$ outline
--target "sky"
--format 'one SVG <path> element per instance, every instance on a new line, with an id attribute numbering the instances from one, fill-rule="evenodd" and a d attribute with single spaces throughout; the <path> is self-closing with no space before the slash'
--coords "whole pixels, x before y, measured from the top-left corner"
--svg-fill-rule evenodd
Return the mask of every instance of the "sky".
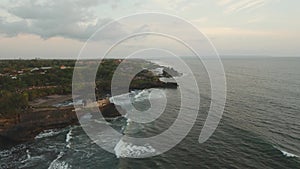
<path id="1" fill-rule="evenodd" d="M 122 17 L 138 13 L 149 12 L 154 12 L 168 14 L 177 16 L 191 23 L 211 41 L 220 55 L 251 56 L 300 56 L 300 10 L 298 9 L 300 5 L 300 1 L 296 0 L 163 0 L 84 0 L 1 0 L 0 5 L 0 55 L 1 59 L 14 59 L 21 58 L 25 59 L 34 58 L 76 58 L 86 41 L 101 27 Z M 118 22 L 111 28 L 105 32 L 105 36 L 92 40 L 96 47 L 90 51 L 96 53 L 96 48 L 105 48 L 109 46 L 110 42 L 120 37 L 139 31 L 150 31 L 157 30 L 158 25 L 147 23 L 141 17 L 130 24 L 135 25 L 139 25 L 139 27 L 129 26 L 123 27 L 126 23 Z M 156 46 L 164 46 L 168 42 L 165 40 L 145 36 L 140 38 L 138 43 L 129 43 L 113 54 L 116 56 L 123 55 L 129 52 L 128 49 L 130 45 L 143 49 L 155 42 Z M 179 25 L 167 28 L 171 31 L 183 33 L 187 39 L 193 39 L 195 35 L 189 34 L 189 30 Z M 133 31 L 128 31 L 133 28 L 137 28 Z M 175 44 L 173 48 L 179 49 Z"/>

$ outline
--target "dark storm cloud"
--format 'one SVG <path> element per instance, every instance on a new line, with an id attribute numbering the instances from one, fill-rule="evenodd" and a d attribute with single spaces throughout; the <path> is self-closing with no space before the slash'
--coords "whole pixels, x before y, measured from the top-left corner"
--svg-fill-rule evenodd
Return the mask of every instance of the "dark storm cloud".
<path id="1" fill-rule="evenodd" d="M 22 33 L 33 34 L 37 35 L 45 39 L 58 36 L 68 38 L 81 40 L 85 40 L 89 38 L 96 30 L 113 19 L 108 18 L 98 18 L 94 13 L 94 8 L 99 5 L 108 5 L 108 0 L 86 0 L 82 1 L 76 0 L 50 1 L 40 0 L 29 0 L 19 1 L 11 0 L 8 6 L 2 8 L 13 17 L 18 18 L 17 21 L 11 21 L 7 18 L 4 17 L 0 18 L 0 33 L 1 33 L 7 36 L 15 36 Z M 124 32 L 120 27 L 116 27 L 113 31 Z M 104 38 L 112 38 L 108 36 Z"/>

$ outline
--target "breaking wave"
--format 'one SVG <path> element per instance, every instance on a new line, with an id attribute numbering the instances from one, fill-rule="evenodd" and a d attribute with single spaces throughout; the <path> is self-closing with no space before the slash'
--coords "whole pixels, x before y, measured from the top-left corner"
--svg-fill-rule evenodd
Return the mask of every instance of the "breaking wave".
<path id="1" fill-rule="evenodd" d="M 35 137 L 35 139 L 39 139 L 49 137 L 55 136 L 65 131 L 66 130 L 51 129 L 50 130 L 46 130 L 42 132 Z"/>
<path id="2" fill-rule="evenodd" d="M 293 158 L 300 157 L 296 155 L 283 150 L 280 150 L 280 151 L 284 156 Z"/>
<path id="3" fill-rule="evenodd" d="M 72 166 L 68 166 L 70 165 L 64 161 L 59 161 L 59 159 L 63 157 L 64 153 L 63 152 L 59 152 L 61 153 L 57 156 L 57 158 L 53 160 L 48 168 L 49 169 L 67 169 L 71 167 Z"/>
<path id="4" fill-rule="evenodd" d="M 300 157 L 296 155 L 281 149 L 275 146 L 273 146 L 274 148 L 278 150 L 285 156 L 291 158 L 297 158 Z"/>
<path id="5" fill-rule="evenodd" d="M 70 140 L 72 139 L 72 129 L 73 131 L 72 127 L 67 134 L 66 137 L 66 143 L 67 143 L 66 147 L 69 148 L 70 148 L 71 144 Z"/>
<path id="6" fill-rule="evenodd" d="M 156 151 L 151 145 L 147 144 L 142 146 L 138 145 L 133 145 L 135 144 L 125 142 L 121 139 L 115 147 L 114 149 L 116 154 L 117 158 L 141 158 L 147 156 L 151 155 L 149 154 L 154 154 Z"/>

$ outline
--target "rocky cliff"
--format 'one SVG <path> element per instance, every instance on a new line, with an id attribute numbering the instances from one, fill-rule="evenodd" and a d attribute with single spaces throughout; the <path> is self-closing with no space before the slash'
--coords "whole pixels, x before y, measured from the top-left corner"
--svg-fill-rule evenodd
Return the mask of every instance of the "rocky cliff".
<path id="1" fill-rule="evenodd" d="M 70 125 L 74 125 L 78 124 L 78 118 L 76 114 L 75 110 L 73 106 L 69 106 L 67 107 L 60 107 L 38 108 L 34 108 L 30 109 L 25 112 L 11 116 L 4 117 L 0 117 L 0 136 L 2 139 L 9 140 L 15 142 L 22 142 L 34 139 L 36 135 L 43 131 L 48 129 L 59 128 L 63 128 Z M 99 105 L 99 108 L 104 117 L 108 117 L 110 118 L 120 116 L 120 114 L 117 110 L 114 104 L 106 101 L 106 104 L 102 105 Z"/>

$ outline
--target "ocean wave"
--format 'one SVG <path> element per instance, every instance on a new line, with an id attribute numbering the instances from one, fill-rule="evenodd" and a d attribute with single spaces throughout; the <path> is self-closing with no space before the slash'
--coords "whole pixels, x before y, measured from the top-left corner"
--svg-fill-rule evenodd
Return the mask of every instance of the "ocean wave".
<path id="1" fill-rule="evenodd" d="M 146 100 L 150 99 L 150 95 L 151 93 L 151 98 L 154 99 L 161 99 L 165 97 L 164 90 L 162 89 L 145 89 L 141 91 L 136 94 L 133 98 L 134 98 L 134 102 L 142 102 Z M 155 90 L 157 92 L 152 92 Z"/>
<path id="2" fill-rule="evenodd" d="M 35 139 L 39 139 L 49 137 L 55 136 L 65 131 L 66 130 L 49 129 L 51 130 L 45 130 L 36 136 Z"/>
<path id="3" fill-rule="evenodd" d="M 49 169 L 67 169 L 72 167 L 66 162 L 64 161 L 59 161 L 59 159 L 63 157 L 64 153 L 63 152 L 59 152 L 61 153 L 57 156 L 57 158 L 53 160 L 48 168 Z"/>
<path id="4" fill-rule="evenodd" d="M 73 131 L 72 127 L 67 134 L 66 137 L 66 143 L 67 143 L 66 147 L 69 148 L 70 148 L 71 144 L 70 140 L 72 139 L 72 129 Z"/>
<path id="5" fill-rule="evenodd" d="M 12 154 L 12 151 L 8 150 L 4 150 L 0 151 L 0 156 L 1 158 L 8 157 Z"/>
<path id="6" fill-rule="evenodd" d="M 45 156 L 44 155 L 32 156 L 30 151 L 29 150 L 28 148 L 26 151 L 26 156 L 27 158 L 21 161 L 20 167 L 19 165 L 18 168 L 32 168 L 32 166 L 33 166 L 38 162 L 44 160 L 45 160 Z"/>
<path id="7" fill-rule="evenodd" d="M 293 158 L 300 157 L 296 155 L 283 150 L 280 150 L 280 151 L 283 155 L 287 157 L 291 157 Z"/>
<path id="8" fill-rule="evenodd" d="M 129 93 L 127 93 L 119 95 L 114 96 L 109 99 L 111 103 L 113 103 L 122 107 L 123 108 L 124 106 L 125 110 L 127 105 L 131 105 L 134 102 L 141 102 L 149 99 L 150 93 L 151 93 L 151 98 L 154 99 L 159 99 L 164 97 L 166 96 L 160 93 L 164 92 L 165 91 L 161 89 L 143 89 L 145 90 L 140 90 L 132 91 Z M 150 92 L 154 90 L 160 91 L 161 92 L 152 93 Z M 131 99 L 128 99 L 129 98 Z"/>
<path id="9" fill-rule="evenodd" d="M 150 91 L 151 90 L 145 90 L 147 89 L 143 90 L 137 93 L 134 97 L 134 99 L 140 99 L 145 100 L 143 99 L 148 98 Z"/>
<path id="10" fill-rule="evenodd" d="M 35 165 L 33 164 L 39 161 L 41 161 L 45 159 L 45 156 L 43 155 L 39 155 L 41 156 L 34 156 L 26 159 L 22 161 L 21 160 L 21 164 L 22 164 L 24 165 L 18 167 L 21 168 L 26 168 L 32 166 L 32 164 Z"/>
<path id="11" fill-rule="evenodd" d="M 135 144 L 125 142 L 121 139 L 115 147 L 114 150 L 117 157 L 118 158 L 140 158 L 148 156 L 151 154 L 153 154 L 157 151 L 150 145 L 142 145 L 144 146 L 134 145 Z"/>
<path id="12" fill-rule="evenodd" d="M 292 158 L 298 158 L 299 156 L 291 153 L 284 150 L 280 149 L 279 148 L 274 146 L 274 148 L 275 148 L 281 152 L 284 156 Z"/>
<path id="13" fill-rule="evenodd" d="M 1 157 L 0 159 L 4 158 L 9 157 L 13 154 L 17 152 L 24 151 L 27 149 L 26 145 L 24 144 L 19 144 L 21 145 L 17 145 L 9 149 L 5 149 L 0 151 L 0 157 Z"/>
<path id="14" fill-rule="evenodd" d="M 160 67 L 154 69 L 150 69 L 150 70 L 154 75 L 158 76 L 163 74 L 163 72 L 164 68 Z M 145 69 L 147 69 L 146 67 Z"/>
<path id="15" fill-rule="evenodd" d="M 27 157 L 29 160 L 31 157 L 30 152 L 28 148 L 26 151 Z"/>

